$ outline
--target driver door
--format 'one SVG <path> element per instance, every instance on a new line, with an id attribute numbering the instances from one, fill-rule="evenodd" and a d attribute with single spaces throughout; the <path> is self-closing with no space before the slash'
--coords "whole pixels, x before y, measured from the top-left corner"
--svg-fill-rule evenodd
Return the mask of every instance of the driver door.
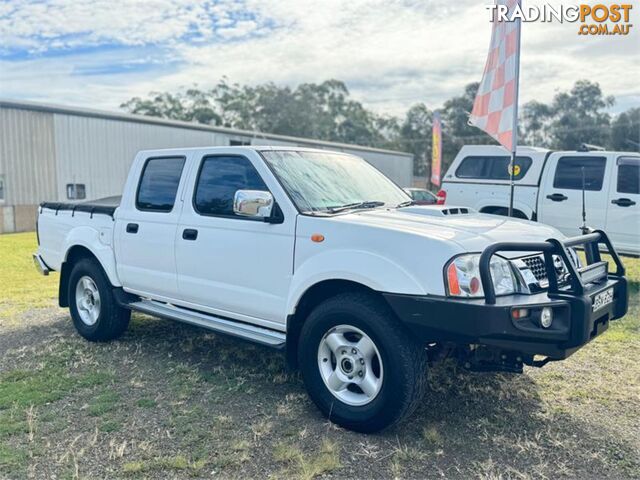
<path id="1" fill-rule="evenodd" d="M 176 259 L 180 299 L 192 308 L 271 327 L 285 325 L 287 296 L 292 275 L 295 225 L 295 215 L 285 212 L 283 224 L 272 224 L 256 219 L 234 215 L 233 201 L 236 190 L 262 190 L 271 192 L 276 202 L 282 204 L 264 179 L 273 180 L 259 158 L 250 159 L 250 155 L 226 154 L 203 155 L 194 173 L 191 190 L 187 192 L 176 235 Z M 267 174 L 262 176 L 255 164 Z"/>

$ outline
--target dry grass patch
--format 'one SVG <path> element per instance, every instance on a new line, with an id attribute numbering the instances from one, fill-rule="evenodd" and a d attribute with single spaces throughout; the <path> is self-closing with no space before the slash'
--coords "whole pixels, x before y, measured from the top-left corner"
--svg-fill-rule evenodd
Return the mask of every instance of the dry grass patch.
<path id="1" fill-rule="evenodd" d="M 302 480 L 310 480 L 319 476 L 333 471 L 341 467 L 339 455 L 339 448 L 336 442 L 330 440 L 325 438 L 321 443 L 319 451 L 314 454 L 304 454 L 302 450 L 297 446 L 285 443 L 281 443 L 276 446 L 274 453 L 274 457 L 277 461 L 287 463 L 287 469 L 281 473 L 283 477 L 296 478 Z"/>

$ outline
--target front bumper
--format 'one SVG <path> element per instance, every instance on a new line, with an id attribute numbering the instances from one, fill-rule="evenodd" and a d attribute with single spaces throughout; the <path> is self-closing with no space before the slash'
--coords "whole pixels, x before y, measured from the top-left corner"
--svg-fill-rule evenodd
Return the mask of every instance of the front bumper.
<path id="1" fill-rule="evenodd" d="M 492 347 L 496 350 L 516 353 L 516 357 L 525 356 L 532 362 L 533 355 L 543 355 L 552 360 L 564 359 L 608 328 L 609 322 L 625 315 L 628 307 L 628 290 L 622 262 L 604 232 L 596 231 L 589 234 L 560 241 L 553 239 L 537 243 L 523 243 L 505 242 L 491 245 L 484 250 L 479 261 L 480 275 L 486 298 L 475 299 L 434 296 L 419 296 L 388 293 L 384 294 L 390 306 L 415 337 L 426 344 L 447 342 L 462 345 L 478 345 Z M 539 293 L 502 296 L 496 296 L 490 272 L 490 258 L 499 251 L 543 252 L 549 285 L 547 290 Z M 587 267 L 577 269 L 567 255 L 567 248 L 582 244 L 587 258 Z M 553 261 L 554 256 L 561 257 L 568 271 L 568 284 L 561 286 L 558 281 Z M 609 273 L 599 254 L 599 244 L 605 244 L 616 267 L 615 273 Z M 553 322 L 547 329 L 541 325 L 540 314 L 544 307 L 552 309 Z M 595 298 L 610 289 L 613 294 L 611 303 L 594 302 Z M 529 315 L 516 319 L 513 310 L 527 309 Z"/>
<path id="2" fill-rule="evenodd" d="M 392 294 L 384 294 L 392 309 L 411 332 L 413 336 L 423 343 L 444 342 L 469 345 L 474 344 L 490 346 L 527 355 L 543 355 L 555 360 L 567 357 L 608 328 L 609 322 L 625 315 L 628 303 L 627 279 L 611 277 L 601 284 L 588 289 L 580 296 L 563 293 L 550 295 L 546 292 L 530 295 L 517 295 L 498 297 L 495 304 L 487 304 L 484 299 L 454 299 L 445 297 Z M 593 312 L 593 298 L 609 288 L 613 288 L 613 301 Z M 549 328 L 543 328 L 538 320 L 543 307 L 550 307 L 553 312 L 553 322 Z M 527 318 L 514 319 L 511 312 L 515 309 L 527 309 L 531 313 Z"/>

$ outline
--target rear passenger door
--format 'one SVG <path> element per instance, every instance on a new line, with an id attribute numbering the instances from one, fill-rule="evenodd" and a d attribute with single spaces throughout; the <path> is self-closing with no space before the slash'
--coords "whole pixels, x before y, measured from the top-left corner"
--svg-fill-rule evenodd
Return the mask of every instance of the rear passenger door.
<path id="1" fill-rule="evenodd" d="M 118 211 L 116 230 L 116 250 L 118 275 L 125 289 L 151 298 L 162 299 L 171 299 L 176 297 L 177 291 L 176 267 L 174 251 L 176 230 L 181 208 L 179 193 L 186 168 L 186 156 L 163 156 L 147 158 L 139 167 L 140 171 L 134 178 L 138 183 L 128 182 L 122 204 Z"/>
<path id="2" fill-rule="evenodd" d="M 607 203 L 608 211 L 606 226 L 606 231 L 615 247 L 619 250 L 634 253 L 640 253 L 640 157 L 636 156 L 626 155 L 617 157 L 613 165 L 613 172 L 610 189 L 609 199 Z"/>
<path id="3" fill-rule="evenodd" d="M 188 307 L 273 328 L 284 328 L 287 296 L 292 275 L 295 222 L 295 218 L 282 195 L 281 190 L 255 152 L 249 152 L 245 155 L 221 154 L 204 155 L 191 176 L 190 187 L 185 196 L 184 206 L 176 237 L 176 253 L 180 298 Z M 284 223 L 272 224 L 259 220 L 234 215 L 233 201 L 236 190 L 268 190 L 284 211 Z"/>
<path id="4" fill-rule="evenodd" d="M 552 155 L 548 161 L 543 183 L 539 192 L 538 205 L 539 203 L 538 221 L 555 227 L 568 236 L 575 236 L 580 234 L 579 228 L 582 224 L 582 198 L 583 170 L 584 174 L 586 215 L 587 225 L 591 227 L 601 229 L 605 228 L 607 210 L 610 170 L 607 166 L 609 155 L 598 152 L 592 153 L 579 153 L 563 155 Z"/>

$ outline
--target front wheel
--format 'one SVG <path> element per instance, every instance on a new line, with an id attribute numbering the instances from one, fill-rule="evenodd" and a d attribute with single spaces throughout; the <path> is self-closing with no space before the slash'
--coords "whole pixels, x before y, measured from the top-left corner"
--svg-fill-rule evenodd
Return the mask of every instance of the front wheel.
<path id="1" fill-rule="evenodd" d="M 422 397 L 426 370 L 426 351 L 410 337 L 382 299 L 365 293 L 345 293 L 327 300 L 314 309 L 303 326 L 298 349 L 299 362 L 306 387 L 312 399 L 323 413 L 332 421 L 346 428 L 361 432 L 372 432 L 380 430 L 400 421 L 412 413 Z"/>

